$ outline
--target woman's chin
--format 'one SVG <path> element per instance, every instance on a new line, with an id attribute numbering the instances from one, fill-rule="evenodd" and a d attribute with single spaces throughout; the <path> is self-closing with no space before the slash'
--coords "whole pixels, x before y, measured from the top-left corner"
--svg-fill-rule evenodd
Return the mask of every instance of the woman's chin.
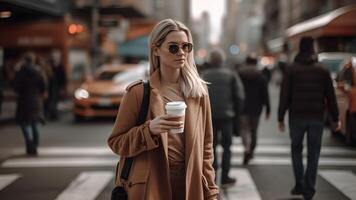
<path id="1" fill-rule="evenodd" d="M 185 63 L 181 64 L 177 64 L 173 66 L 171 66 L 175 69 L 182 69 L 184 67 Z"/>

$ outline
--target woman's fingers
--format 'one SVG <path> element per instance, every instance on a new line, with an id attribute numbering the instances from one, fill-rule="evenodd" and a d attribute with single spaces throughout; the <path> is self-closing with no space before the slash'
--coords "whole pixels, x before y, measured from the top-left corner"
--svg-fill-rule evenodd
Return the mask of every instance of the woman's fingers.
<path id="1" fill-rule="evenodd" d="M 160 123 L 161 125 L 165 125 L 175 127 L 182 126 L 184 123 L 181 121 L 175 121 L 161 120 Z"/>
<path id="2" fill-rule="evenodd" d="M 150 130 L 153 134 L 160 134 L 160 133 L 169 131 L 170 129 L 174 129 L 183 128 L 184 126 L 184 116 L 179 116 L 167 114 L 165 115 L 164 115 L 157 117 L 151 121 L 149 126 Z"/>
<path id="3" fill-rule="evenodd" d="M 183 128 L 184 124 L 172 125 L 168 125 L 162 124 L 159 126 L 166 127 L 169 129 L 176 128 Z"/>
<path id="4" fill-rule="evenodd" d="M 174 120 L 182 117 L 180 116 L 169 114 L 164 114 L 166 115 L 162 115 L 161 118 L 162 119 L 167 120 L 171 120 L 169 121 Z"/>

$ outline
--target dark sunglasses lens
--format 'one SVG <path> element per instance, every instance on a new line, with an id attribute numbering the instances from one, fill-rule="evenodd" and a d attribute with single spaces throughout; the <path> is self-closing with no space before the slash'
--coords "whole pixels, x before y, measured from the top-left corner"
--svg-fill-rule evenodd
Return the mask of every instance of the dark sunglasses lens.
<path id="1" fill-rule="evenodd" d="M 173 44 L 169 45 L 169 52 L 173 54 L 176 54 L 179 50 L 179 46 L 176 44 Z"/>
<path id="2" fill-rule="evenodd" d="M 188 43 L 186 43 L 182 45 L 183 52 L 184 51 L 188 53 L 191 52 L 192 48 L 192 44 Z"/>

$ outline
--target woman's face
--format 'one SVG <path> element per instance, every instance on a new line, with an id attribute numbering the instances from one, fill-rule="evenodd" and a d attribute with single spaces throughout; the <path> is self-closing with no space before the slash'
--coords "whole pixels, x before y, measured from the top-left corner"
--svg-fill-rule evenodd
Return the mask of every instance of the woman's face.
<path id="1" fill-rule="evenodd" d="M 163 67 L 167 67 L 175 69 L 179 69 L 183 67 L 186 63 L 189 52 L 188 53 L 190 42 L 189 44 L 188 38 L 185 32 L 183 31 L 174 31 L 170 33 L 169 33 L 165 39 L 161 46 L 156 49 L 156 55 L 159 56 L 160 62 L 160 66 Z M 191 49 L 192 45 L 191 47 L 190 45 L 190 51 Z"/>

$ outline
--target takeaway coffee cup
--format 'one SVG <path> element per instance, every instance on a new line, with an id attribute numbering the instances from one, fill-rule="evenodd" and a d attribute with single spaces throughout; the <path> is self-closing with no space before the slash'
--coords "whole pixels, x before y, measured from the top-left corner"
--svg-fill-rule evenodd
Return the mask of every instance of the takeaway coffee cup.
<path id="1" fill-rule="evenodd" d="M 185 114 L 185 110 L 187 106 L 186 105 L 184 101 L 174 101 L 172 102 L 168 102 L 165 107 L 167 115 L 168 114 L 170 114 L 178 116 L 182 117 L 179 119 L 182 120 L 184 123 Z M 175 133 L 173 134 L 179 133 L 183 133 L 184 129 L 185 128 L 182 128 L 178 129 L 172 129 L 171 128 L 170 133 Z"/>

